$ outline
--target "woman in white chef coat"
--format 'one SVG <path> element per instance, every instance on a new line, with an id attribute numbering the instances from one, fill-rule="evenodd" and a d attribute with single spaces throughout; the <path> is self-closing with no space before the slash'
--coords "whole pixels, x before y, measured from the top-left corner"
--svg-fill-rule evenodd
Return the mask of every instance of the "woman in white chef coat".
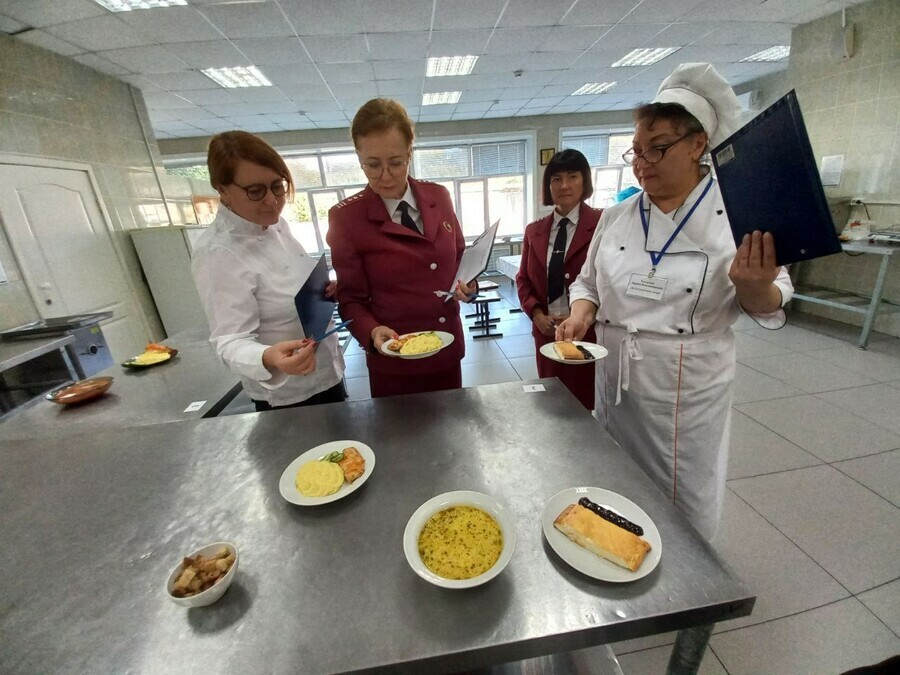
<path id="1" fill-rule="evenodd" d="M 708 540 L 715 536 L 722 512 L 728 452 L 735 355 L 732 325 L 743 311 L 768 328 L 784 325 L 783 306 L 794 292 L 786 270 L 775 265 L 775 245 L 771 234 L 753 233 L 736 248 L 718 186 L 701 159 L 709 149 L 735 131 L 740 109 L 730 85 L 708 64 L 683 64 L 662 84 L 654 101 L 637 109 L 633 147 L 622 157 L 631 165 L 643 191 L 604 210 L 580 274 L 570 287 L 571 316 L 557 328 L 557 339 L 579 339 L 592 325 L 609 355 L 597 363 L 595 415 Z"/>
<path id="2" fill-rule="evenodd" d="M 192 272 L 210 325 L 210 341 L 226 364 L 240 376 L 244 389 L 260 410 L 344 401 L 346 394 L 343 382 L 344 360 L 335 334 L 317 344 L 305 334 L 295 307 L 294 296 L 309 277 L 317 261 L 306 254 L 281 215 L 286 199 L 293 196 L 292 176 L 280 155 L 261 138 L 241 130 L 214 135 L 209 144 L 208 163 L 211 184 L 220 194 L 221 203 L 214 222 L 198 241 L 192 257 Z"/>

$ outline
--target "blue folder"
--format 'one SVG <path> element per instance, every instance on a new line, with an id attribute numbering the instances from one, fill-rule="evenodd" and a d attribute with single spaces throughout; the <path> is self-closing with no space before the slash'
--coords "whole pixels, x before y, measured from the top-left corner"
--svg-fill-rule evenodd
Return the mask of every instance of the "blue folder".
<path id="1" fill-rule="evenodd" d="M 324 335 L 332 318 L 336 302 L 325 297 L 325 291 L 330 281 L 325 254 L 318 261 L 309 277 L 295 296 L 295 305 L 305 336 L 318 340 Z"/>
<path id="2" fill-rule="evenodd" d="M 712 158 L 723 200 L 736 244 L 740 244 L 744 234 L 757 230 L 770 231 L 774 235 L 777 264 L 783 265 L 837 253 L 842 250 L 825 196 L 816 162 L 794 89 L 712 150 Z"/>

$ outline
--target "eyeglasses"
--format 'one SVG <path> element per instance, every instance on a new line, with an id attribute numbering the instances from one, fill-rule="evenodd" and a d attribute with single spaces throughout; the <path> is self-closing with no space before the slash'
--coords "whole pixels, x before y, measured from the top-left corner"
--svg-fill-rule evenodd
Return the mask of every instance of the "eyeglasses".
<path id="1" fill-rule="evenodd" d="M 364 162 L 360 164 L 361 168 L 368 177 L 375 178 L 382 176 L 385 168 L 392 177 L 399 177 L 403 175 L 409 163 L 409 158 L 406 159 L 391 159 L 384 165 L 380 162 L 374 160 Z"/>
<path id="2" fill-rule="evenodd" d="M 622 158 L 626 164 L 634 164 L 637 159 L 642 159 L 651 164 L 661 161 L 667 151 L 676 144 L 695 133 L 689 132 L 671 143 L 652 147 L 641 153 L 632 148 L 625 152 L 622 156 Z"/>
<path id="3" fill-rule="evenodd" d="M 273 182 L 268 186 L 262 183 L 245 186 L 234 183 L 232 184 L 244 190 L 249 200 L 254 201 L 262 201 L 270 190 L 275 197 L 281 197 L 285 195 L 288 189 L 288 182 L 284 179 L 280 179 Z"/>

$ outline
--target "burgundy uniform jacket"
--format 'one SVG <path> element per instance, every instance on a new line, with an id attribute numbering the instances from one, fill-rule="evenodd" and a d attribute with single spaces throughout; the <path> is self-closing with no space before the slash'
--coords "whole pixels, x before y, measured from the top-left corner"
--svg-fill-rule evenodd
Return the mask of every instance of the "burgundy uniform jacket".
<path id="1" fill-rule="evenodd" d="M 448 192 L 442 185 L 408 178 L 424 228 L 424 236 L 392 221 L 381 198 L 368 185 L 362 192 L 339 203 L 330 210 L 327 240 L 331 250 L 333 267 L 337 276 L 337 296 L 339 312 L 343 320 L 353 320 L 349 327 L 351 333 L 367 351 L 367 364 L 370 374 L 399 375 L 422 375 L 444 371 L 458 365 L 466 351 L 458 301 L 436 297 L 434 290 L 449 291 L 456 283 L 455 275 L 466 244 Z M 371 332 L 378 325 L 385 325 L 400 334 L 416 331 L 437 330 L 454 334 L 455 342 L 435 356 L 416 360 L 407 360 L 370 352 Z"/>

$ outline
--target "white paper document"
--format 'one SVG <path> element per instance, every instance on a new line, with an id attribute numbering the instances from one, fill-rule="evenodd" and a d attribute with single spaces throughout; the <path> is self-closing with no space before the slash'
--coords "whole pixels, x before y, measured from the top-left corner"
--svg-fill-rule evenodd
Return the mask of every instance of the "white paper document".
<path id="1" fill-rule="evenodd" d="M 468 283 L 479 276 L 487 267 L 499 224 L 499 218 L 463 252 L 462 258 L 452 286 L 448 289 L 445 301 L 454 295 L 458 279 Z"/>

